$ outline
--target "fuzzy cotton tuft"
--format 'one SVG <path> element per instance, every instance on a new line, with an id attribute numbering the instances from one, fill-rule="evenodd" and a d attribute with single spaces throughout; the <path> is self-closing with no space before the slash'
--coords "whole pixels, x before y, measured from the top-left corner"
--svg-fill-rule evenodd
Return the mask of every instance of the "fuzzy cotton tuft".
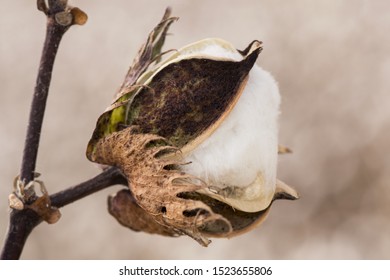
<path id="1" fill-rule="evenodd" d="M 202 179 L 210 186 L 220 190 L 226 189 L 219 195 L 215 195 L 215 189 L 208 194 L 220 200 L 225 201 L 237 209 L 249 212 L 254 212 L 262 210 L 269 206 L 275 192 L 278 146 L 278 121 L 280 96 L 277 84 L 270 74 L 255 64 L 249 74 L 249 78 L 240 98 L 232 110 L 217 129 L 205 140 L 185 157 L 185 161 L 191 162 L 183 167 L 184 171 Z M 210 39 L 205 41 L 203 48 L 199 48 L 193 55 L 204 55 L 233 60 L 241 60 L 243 56 L 229 44 L 219 39 Z"/>

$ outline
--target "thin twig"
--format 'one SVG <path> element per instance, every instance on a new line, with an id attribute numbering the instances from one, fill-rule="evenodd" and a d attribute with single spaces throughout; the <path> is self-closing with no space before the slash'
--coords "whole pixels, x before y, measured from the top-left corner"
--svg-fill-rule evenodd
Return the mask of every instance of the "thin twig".
<path id="1" fill-rule="evenodd" d="M 86 16 L 82 11 L 77 9 L 73 10 L 67 6 L 67 0 L 49 0 L 48 8 L 44 0 L 37 0 L 37 7 L 47 15 L 47 24 L 46 35 L 33 97 L 31 107 L 20 173 L 20 178 L 23 183 L 19 185 L 22 188 L 30 182 L 34 180 L 34 176 L 42 126 L 48 93 L 55 59 L 61 39 L 70 26 L 74 24 L 82 24 L 86 21 Z M 19 259 L 26 241 L 31 232 L 42 220 L 38 213 L 27 207 L 22 210 L 11 209 L 9 225 L 1 255 L 1 259 Z M 34 191 L 26 196 L 20 198 L 27 206 L 32 204 L 37 198 Z"/>
<path id="2" fill-rule="evenodd" d="M 69 26 L 64 26 L 57 23 L 53 16 L 48 16 L 46 35 L 37 78 L 32 102 L 27 131 L 20 174 L 20 178 L 26 184 L 34 179 L 34 175 L 42 125 L 52 73 L 54 62 L 60 42 L 64 34 L 68 30 Z"/>
<path id="3" fill-rule="evenodd" d="M 66 189 L 50 196 L 51 205 L 55 207 L 60 208 L 84 197 L 101 190 L 110 186 L 119 184 L 123 185 L 127 185 L 127 181 L 120 171 L 114 167 L 110 167 L 95 177 L 91 179 L 72 187 Z"/>

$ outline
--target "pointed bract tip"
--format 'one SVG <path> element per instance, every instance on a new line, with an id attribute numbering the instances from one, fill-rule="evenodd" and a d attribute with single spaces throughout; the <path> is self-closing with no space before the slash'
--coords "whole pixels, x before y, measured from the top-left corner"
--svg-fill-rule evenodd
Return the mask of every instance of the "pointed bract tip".
<path id="1" fill-rule="evenodd" d="M 275 193 L 274 198 L 274 200 L 280 199 L 295 200 L 299 199 L 300 196 L 296 190 L 289 186 L 285 183 L 279 180 L 277 180 Z"/>

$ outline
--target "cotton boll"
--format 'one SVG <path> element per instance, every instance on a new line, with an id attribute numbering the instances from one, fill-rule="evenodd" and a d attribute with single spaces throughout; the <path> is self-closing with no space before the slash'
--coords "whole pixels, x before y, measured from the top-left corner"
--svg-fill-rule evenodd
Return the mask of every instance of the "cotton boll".
<path id="1" fill-rule="evenodd" d="M 276 177 L 278 128 L 277 122 L 279 111 L 280 96 L 276 82 L 270 74 L 259 67 L 255 65 L 250 72 L 246 86 L 238 102 L 216 131 L 184 158 L 189 164 L 183 167 L 185 171 L 202 179 L 209 185 L 215 186 L 217 190 L 212 190 L 208 194 L 219 200 L 225 201 L 234 207 L 244 211 L 253 212 L 262 210 L 269 206 L 275 192 Z M 239 54 L 218 46 L 204 48 L 203 52 L 209 55 L 225 55 L 230 59 Z M 219 190 L 219 194 L 215 194 Z"/>
<path id="2" fill-rule="evenodd" d="M 142 48 L 123 85 L 110 106 L 100 117 L 87 148 L 87 157 L 92 161 L 117 167 L 127 179 L 130 190 L 121 191 L 109 199 L 110 213 L 122 224 L 134 230 L 173 236 L 186 234 L 204 246 L 209 245 L 208 237 L 232 237 L 246 232 L 261 224 L 267 216 L 273 199 L 298 199 L 298 193 L 276 178 L 277 144 L 277 122 L 279 102 L 279 93 L 275 82 L 269 74 L 255 65 L 261 50 L 261 41 L 253 40 L 244 51 L 237 51 L 231 44 L 219 39 L 208 39 L 197 42 L 171 53 L 170 57 L 152 66 L 148 64 L 158 57 L 150 56 L 150 50 L 158 51 L 173 17 L 163 20 L 150 34 L 147 42 Z"/>

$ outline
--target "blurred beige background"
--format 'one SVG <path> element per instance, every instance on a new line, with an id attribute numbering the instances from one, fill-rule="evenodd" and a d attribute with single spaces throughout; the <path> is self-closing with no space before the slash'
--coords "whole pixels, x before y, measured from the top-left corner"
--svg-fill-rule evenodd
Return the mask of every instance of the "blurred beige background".
<path id="1" fill-rule="evenodd" d="M 292 148 L 294 153 L 280 158 L 279 177 L 299 190 L 302 199 L 295 202 L 284 201 L 276 202 L 266 223 L 251 233 L 229 240 L 214 239 L 209 248 L 203 248 L 188 237 L 168 238 L 133 232 L 120 226 L 106 211 L 106 196 L 120 188 L 115 187 L 90 196 L 62 209 L 63 218 L 55 225 L 42 224 L 32 234 L 22 255 L 23 259 L 304 259 L 390 259 L 390 163 L 389 150 L 390 128 L 390 38 L 390 2 L 354 0 L 338 1 L 313 1 L 207 0 L 78 1 L 74 0 L 70 3 L 88 12 L 89 20 L 85 26 L 72 28 L 64 37 L 57 58 L 43 128 L 37 168 L 51 193 L 89 178 L 98 173 L 98 169 L 85 158 L 85 149 L 97 118 L 111 100 L 138 49 L 151 29 L 160 19 L 166 6 L 172 6 L 173 14 L 181 18 L 172 27 L 166 48 L 175 48 L 206 37 L 222 37 L 241 49 L 254 39 L 262 40 L 265 46 L 258 63 L 273 74 L 278 81 L 283 98 L 280 126 L 280 142 Z M 7 197 L 11 190 L 13 179 L 19 172 L 27 120 L 45 29 L 45 17 L 35 9 L 35 1 L 3 1 L 0 22 L 0 129 L 0 237 L 2 241 L 8 222 Z"/>

